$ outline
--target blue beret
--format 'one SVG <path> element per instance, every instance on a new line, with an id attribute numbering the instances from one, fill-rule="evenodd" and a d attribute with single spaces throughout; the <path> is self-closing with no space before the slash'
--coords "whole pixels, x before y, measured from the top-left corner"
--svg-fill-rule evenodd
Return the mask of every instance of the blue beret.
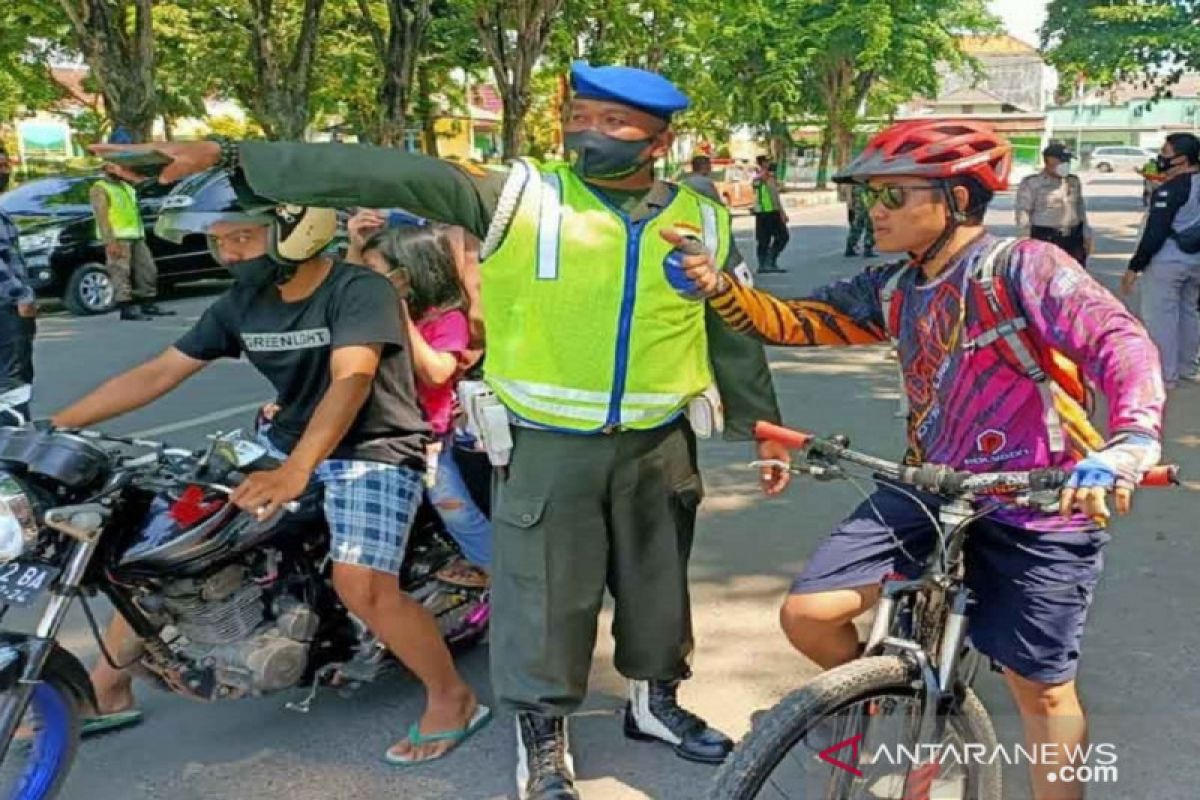
<path id="1" fill-rule="evenodd" d="M 674 113 L 689 108 L 689 99 L 675 85 L 659 74 L 636 68 L 621 66 L 594 67 L 583 61 L 575 61 L 571 68 L 571 86 L 576 95 L 582 98 L 619 102 L 668 120 Z"/>

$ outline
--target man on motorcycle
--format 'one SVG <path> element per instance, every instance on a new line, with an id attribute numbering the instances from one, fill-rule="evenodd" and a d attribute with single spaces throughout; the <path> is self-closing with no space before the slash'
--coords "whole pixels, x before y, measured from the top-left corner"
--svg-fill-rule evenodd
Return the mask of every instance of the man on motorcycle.
<path id="1" fill-rule="evenodd" d="M 755 290 L 697 260 L 687 273 L 725 321 L 772 343 L 801 346 L 873 344 L 895 338 L 909 401 L 907 460 L 981 471 L 1061 466 L 1074 469 L 1058 517 L 1032 511 L 997 514 L 977 523 L 967 542 L 967 581 L 979 603 L 972 609 L 970 635 L 975 647 L 1001 665 L 1022 716 L 1028 741 L 1066 748 L 1086 741 L 1087 731 L 1074 680 L 1085 619 L 1101 569 L 1108 495 L 1114 494 L 1118 512 L 1129 511 L 1133 485 L 1159 459 L 1164 389 L 1154 347 L 1142 327 L 1119 301 L 1058 248 L 1036 241 L 1000 242 L 983 228 L 982 219 L 994 191 L 1005 187 L 1012 153 L 1008 143 L 983 124 L 955 121 L 917 121 L 898 124 L 878 135 L 835 180 L 864 184 L 880 250 L 909 253 L 908 260 L 874 268 L 791 301 Z M 792 644 L 825 669 L 855 659 L 861 649 L 852 620 L 877 602 L 881 580 L 890 573 L 914 575 L 931 551 L 933 534 L 927 519 L 912 500 L 881 487 L 815 551 L 781 609 L 781 623 Z M 1085 413 L 1048 375 L 1053 350 L 1075 362 L 1108 399 L 1110 438 L 1106 443 L 1090 426 Z M 1038 799 L 1082 797 L 1082 789 L 1035 765 L 1032 777 Z M 1017 311 L 1002 324 L 986 300 L 1004 294 Z M 1070 444 L 1087 453 L 1080 461 Z"/>
<path id="2" fill-rule="evenodd" d="M 236 505 L 267 520 L 315 480 L 323 485 L 325 513 L 331 530 L 332 582 L 342 601 L 425 685 L 428 701 L 422 719 L 385 756 L 392 763 L 413 763 L 440 757 L 488 721 L 490 714 L 459 675 L 430 613 L 400 590 L 398 579 L 407 536 L 422 495 L 423 452 L 429 431 L 416 404 L 408 340 L 393 287 L 382 276 L 324 255 L 337 230 L 334 210 L 277 205 L 236 188 L 226 172 L 215 170 L 182 183 L 164 202 L 156 230 L 161 237 L 176 240 L 189 233 L 206 234 L 214 257 L 232 272 L 235 282 L 174 345 L 156 357 L 112 379 L 52 419 L 58 428 L 88 427 L 131 411 L 162 397 L 215 360 L 244 356 L 272 383 L 283 409 L 274 417 L 267 443 L 284 459 L 280 468 L 251 474 L 231 496 Z M 93 674 L 101 713 L 132 707 L 131 676 L 101 661 Z M 118 615 L 105 636 L 109 652 L 129 654 L 133 633 Z"/>

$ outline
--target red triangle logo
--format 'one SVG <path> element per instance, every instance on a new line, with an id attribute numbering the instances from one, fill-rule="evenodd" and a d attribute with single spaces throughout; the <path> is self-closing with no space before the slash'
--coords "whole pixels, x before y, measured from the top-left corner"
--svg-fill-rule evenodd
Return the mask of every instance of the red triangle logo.
<path id="1" fill-rule="evenodd" d="M 820 752 L 818 757 L 827 763 L 845 770 L 858 777 L 862 777 L 863 773 L 852 764 L 856 764 L 859 759 L 859 746 L 863 738 L 863 734 L 858 734 Z M 849 746 L 852 750 L 850 758 L 851 763 L 840 760 L 832 756 L 832 754 Z"/>

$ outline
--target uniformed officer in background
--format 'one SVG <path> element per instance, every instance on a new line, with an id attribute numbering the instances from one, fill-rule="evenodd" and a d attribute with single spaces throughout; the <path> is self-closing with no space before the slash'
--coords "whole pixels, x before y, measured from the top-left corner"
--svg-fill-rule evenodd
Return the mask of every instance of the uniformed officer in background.
<path id="1" fill-rule="evenodd" d="M 1049 242 L 1058 246 L 1085 267 L 1093 245 L 1093 236 L 1088 220 L 1080 179 L 1070 171 L 1070 164 L 1074 157 L 1073 153 L 1062 143 L 1052 143 L 1043 150 L 1043 170 L 1022 180 L 1018 187 L 1015 204 L 1016 222 L 1019 235 Z"/>
<path id="2" fill-rule="evenodd" d="M 493 172 L 396 150 L 355 145 L 275 143 L 162 143 L 148 146 L 175 159 L 163 173 L 164 181 L 220 165 L 240 171 L 256 193 L 283 202 L 320 206 L 401 207 L 442 222 L 461 225 L 483 241 L 481 271 L 487 346 L 486 381 L 507 410 L 514 442 L 509 463 L 496 483 L 491 676 L 499 700 L 517 713 L 519 795 L 540 800 L 577 799 L 565 720 L 584 700 L 604 588 L 614 596 L 615 666 L 630 681 L 624 733 L 634 739 L 666 742 L 684 759 L 719 764 L 733 748 L 730 740 L 676 702 L 679 682 L 689 676 L 693 643 L 687 569 L 702 486 L 697 464 L 695 431 L 710 428 L 721 404 L 704 400 L 714 385 L 724 406 L 726 438 L 749 438 L 754 420 L 780 418 L 762 346 L 734 333 L 704 308 L 683 269 L 703 258 L 749 277 L 735 246 L 728 209 L 685 186 L 654 179 L 654 164 L 672 145 L 671 116 L 689 105 L 686 97 L 660 75 L 628 67 L 593 67 L 579 61 L 571 68 L 573 95 L 564 132 L 569 163 L 515 162 L 507 172 Z M 769 467 L 760 475 L 764 491 L 777 494 L 787 484 L 787 470 Z M 759 445 L 760 459 L 787 459 L 779 446 Z"/>

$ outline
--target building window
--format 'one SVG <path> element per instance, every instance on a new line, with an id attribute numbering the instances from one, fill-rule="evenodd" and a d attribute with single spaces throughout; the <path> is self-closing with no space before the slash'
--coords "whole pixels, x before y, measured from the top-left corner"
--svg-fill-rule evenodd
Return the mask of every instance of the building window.
<path id="1" fill-rule="evenodd" d="M 962 114 L 971 114 L 975 113 L 975 106 L 972 104 L 964 104 L 962 107 Z"/>

